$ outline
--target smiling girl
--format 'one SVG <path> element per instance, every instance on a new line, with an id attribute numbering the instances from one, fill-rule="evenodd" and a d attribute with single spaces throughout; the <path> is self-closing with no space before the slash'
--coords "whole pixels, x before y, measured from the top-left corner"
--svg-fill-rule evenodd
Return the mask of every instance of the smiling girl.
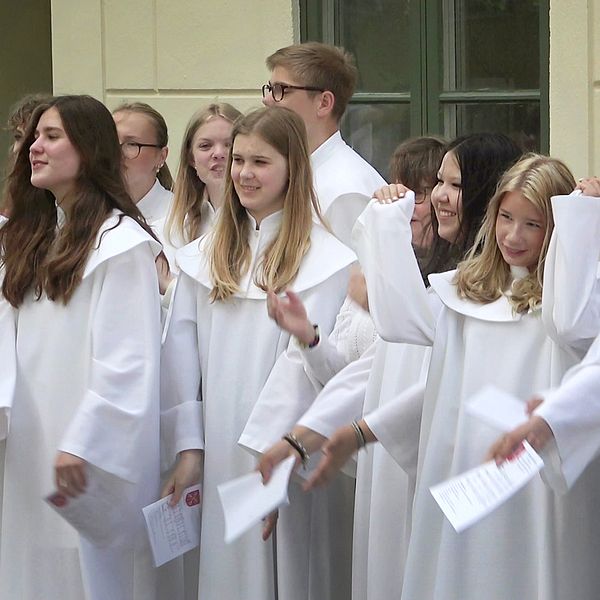
<path id="1" fill-rule="evenodd" d="M 401 240 L 393 249 L 393 257 L 408 257 L 397 266 L 407 284 L 394 290 L 395 299 L 404 292 L 403 308 L 385 322 L 394 328 L 382 332 L 388 339 L 432 346 L 432 356 L 427 378 L 418 451 L 418 470 L 413 519 L 402 596 L 403 600 L 538 598 L 542 600 L 565 598 L 590 598 L 597 587 L 589 555 L 588 532 L 574 526 L 575 516 L 585 510 L 586 498 L 575 493 L 563 501 L 552 496 L 538 479 L 480 523 L 458 535 L 447 522 L 429 492 L 429 487 L 480 464 L 498 432 L 465 412 L 465 401 L 488 383 L 521 397 L 554 384 L 578 358 L 565 329 L 542 319 L 542 289 L 545 256 L 554 225 L 549 197 L 570 192 L 576 184 L 566 166 L 558 160 L 534 155 L 520 160 L 501 180 L 470 253 L 455 271 L 429 276 L 433 294 L 425 295 L 410 285 L 418 280 L 418 270 Z M 373 206 L 369 209 L 382 226 L 393 220 L 406 231 L 412 205 L 402 200 L 389 207 Z M 565 337 L 551 338 L 560 329 Z M 446 173 L 441 173 L 440 181 L 445 181 Z"/>
<path id="2" fill-rule="evenodd" d="M 63 96 L 42 105 L 34 113 L 9 181 L 13 208 L 10 219 L 0 230 L 0 263 L 3 277 L 0 301 L 0 338 L 3 344 L 0 380 L 0 434 L 7 437 L 0 567 L 0 599 L 92 600 L 154 598 L 153 572 L 148 560 L 141 576 L 141 549 L 149 550 L 143 534 L 140 508 L 154 499 L 158 491 L 158 380 L 160 333 L 158 288 L 154 260 L 161 247 L 126 191 L 121 173 L 121 155 L 116 130 L 109 111 L 98 101 L 86 96 Z M 43 503 L 43 498 L 51 493 L 56 506 L 87 501 L 85 492 L 91 490 L 99 503 L 94 510 L 95 532 L 79 532 Z"/>
<path id="3" fill-rule="evenodd" d="M 300 118 L 286 108 L 257 109 L 234 124 L 232 153 L 227 166 L 224 202 L 214 229 L 205 237 L 182 248 L 176 255 L 181 271 L 174 296 L 172 313 L 163 349 L 162 403 L 165 458 L 171 465 L 177 459 L 174 473 L 163 492 L 179 495 L 184 487 L 197 480 L 203 459 L 203 495 L 199 595 L 204 600 L 235 598 L 306 598 L 311 581 L 309 577 L 285 584 L 284 579 L 307 558 L 300 538 L 297 546 L 279 547 L 260 541 L 260 526 L 229 546 L 224 545 L 224 522 L 216 486 L 254 469 L 254 459 L 236 444 L 260 392 L 278 356 L 286 349 L 291 337 L 268 318 L 266 304 L 268 290 L 279 293 L 290 285 L 317 315 L 325 333 L 331 330 L 344 297 L 353 253 L 319 225 L 313 223 L 312 211 L 319 211 L 313 190 L 305 129 Z"/>

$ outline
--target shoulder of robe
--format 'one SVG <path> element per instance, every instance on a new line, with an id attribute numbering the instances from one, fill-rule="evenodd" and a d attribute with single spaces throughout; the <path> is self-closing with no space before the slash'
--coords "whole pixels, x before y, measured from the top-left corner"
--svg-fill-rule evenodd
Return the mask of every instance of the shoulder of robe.
<path id="1" fill-rule="evenodd" d="M 296 292 L 305 291 L 322 283 L 357 260 L 355 253 L 319 224 L 313 224 L 311 235 L 311 245 L 302 262 L 297 276 L 290 287 Z"/>
<path id="2" fill-rule="evenodd" d="M 115 211 L 102 225 L 97 235 L 96 243 L 91 252 L 84 271 L 83 278 L 87 277 L 99 266 L 109 259 L 122 254 L 144 243 L 149 244 L 155 257 L 159 254 L 162 248 L 160 243 L 150 236 L 139 224 L 129 217 L 118 213 Z"/>
<path id="3" fill-rule="evenodd" d="M 297 276 L 290 286 L 295 292 L 302 292 L 316 286 L 356 261 L 356 255 L 333 235 L 318 224 L 313 224 L 311 235 L 311 245 L 302 262 Z M 194 241 L 177 251 L 176 260 L 180 269 L 206 288 L 212 289 L 212 282 L 207 257 L 207 248 L 210 242 L 210 233 Z M 253 299 L 266 299 L 266 292 L 252 284 L 249 289 L 235 296 Z"/>
<path id="4" fill-rule="evenodd" d="M 429 275 L 429 281 L 432 288 L 445 306 L 454 311 L 465 316 L 485 321 L 500 322 L 515 322 L 521 320 L 522 315 L 514 313 L 511 305 L 506 296 L 502 296 L 493 302 L 485 304 L 478 303 L 458 296 L 454 279 L 457 270 L 453 270 L 447 272 Z"/>

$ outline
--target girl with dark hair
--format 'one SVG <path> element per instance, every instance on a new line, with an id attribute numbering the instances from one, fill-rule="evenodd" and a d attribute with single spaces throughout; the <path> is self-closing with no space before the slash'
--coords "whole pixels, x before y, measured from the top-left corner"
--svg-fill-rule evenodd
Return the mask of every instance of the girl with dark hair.
<path id="1" fill-rule="evenodd" d="M 354 254 L 312 218 L 320 212 L 313 188 L 305 126 L 298 115 L 284 108 L 267 108 L 252 112 L 235 122 L 232 134 L 232 151 L 227 165 L 224 201 L 215 225 L 207 235 L 179 250 L 176 257 L 180 269 L 162 354 L 162 377 L 163 439 L 166 457 L 175 470 L 162 493 L 179 497 L 182 489 L 196 480 L 203 464 L 203 495 L 199 587 L 201 600 L 220 600 L 224 598 L 306 598 L 312 585 L 331 587 L 328 578 L 318 579 L 311 567 L 318 557 L 309 556 L 303 539 L 297 538 L 294 545 L 262 543 L 258 527 L 229 546 L 223 542 L 224 520 L 216 486 L 253 470 L 255 460 L 236 443 L 271 369 L 290 343 L 290 336 L 268 318 L 266 307 L 268 291 L 279 293 L 291 286 L 318 316 L 325 335 L 331 330 L 344 297 L 350 264 L 355 260 Z M 310 519 L 319 517 L 308 499 L 303 505 L 302 532 L 315 531 Z M 331 597 L 327 592 L 317 597 Z"/>
<path id="2" fill-rule="evenodd" d="M 121 155 L 115 125 L 107 108 L 89 96 L 62 96 L 40 106 L 33 115 L 8 183 L 13 205 L 10 219 L 0 230 L 0 259 L 2 282 L 0 301 L 0 336 L 3 360 L 0 365 L 0 433 L 7 438 L 0 560 L 0 598 L 63 600 L 153 598 L 151 564 L 142 565 L 145 547 L 139 509 L 154 499 L 158 485 L 158 380 L 160 329 L 158 286 L 154 261 L 161 247 L 126 191 L 121 172 Z M 55 507 L 91 502 L 86 491 L 106 508 L 96 508 L 91 529 L 82 528 L 80 534 L 41 500 L 49 494 Z"/>

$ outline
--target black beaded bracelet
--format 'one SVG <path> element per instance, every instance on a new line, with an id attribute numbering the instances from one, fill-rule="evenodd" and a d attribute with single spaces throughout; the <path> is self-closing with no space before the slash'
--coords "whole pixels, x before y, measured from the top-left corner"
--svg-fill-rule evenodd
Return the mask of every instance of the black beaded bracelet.
<path id="1" fill-rule="evenodd" d="M 300 456 L 303 467 L 306 468 L 309 458 L 309 453 L 301 442 L 292 432 L 285 434 L 282 439 L 292 446 L 293 449 L 297 451 Z"/>

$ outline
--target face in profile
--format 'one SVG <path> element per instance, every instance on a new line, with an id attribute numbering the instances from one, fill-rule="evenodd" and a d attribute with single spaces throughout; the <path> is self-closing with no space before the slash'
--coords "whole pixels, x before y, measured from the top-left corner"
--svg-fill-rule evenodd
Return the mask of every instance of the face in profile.
<path id="1" fill-rule="evenodd" d="M 195 170 L 198 177 L 203 183 L 209 187 L 222 185 L 224 181 L 226 165 L 231 146 L 231 140 L 233 124 L 225 118 L 218 116 L 214 116 L 198 127 L 192 139 L 190 163 Z"/>
<path id="2" fill-rule="evenodd" d="M 11 148 L 13 155 L 17 155 L 22 146 L 24 137 L 25 129 L 25 123 L 14 128 L 12 133 L 13 141 Z"/>
<path id="3" fill-rule="evenodd" d="M 120 145 L 132 143 L 130 147 L 133 158 L 128 158 L 128 151 L 124 152 L 123 162 L 125 179 L 130 192 L 141 190 L 146 193 L 154 184 L 157 172 L 164 163 L 167 156 L 167 149 L 158 147 L 157 133 L 151 118 L 142 113 L 124 110 L 112 114 L 115 122 Z M 135 143 L 149 145 L 136 148 Z"/>
<path id="4" fill-rule="evenodd" d="M 42 113 L 35 130 L 35 138 L 29 152 L 31 167 L 31 182 L 35 187 L 50 190 L 59 202 L 75 189 L 81 166 L 80 155 L 66 134 L 62 120 L 58 111 L 54 106 Z"/>
<path id="5" fill-rule="evenodd" d="M 236 192 L 244 208 L 259 222 L 266 217 L 282 209 L 288 184 L 288 175 L 287 160 L 272 146 L 255 133 L 247 135 L 241 134 L 237 135 L 233 143 L 231 175 Z"/>

